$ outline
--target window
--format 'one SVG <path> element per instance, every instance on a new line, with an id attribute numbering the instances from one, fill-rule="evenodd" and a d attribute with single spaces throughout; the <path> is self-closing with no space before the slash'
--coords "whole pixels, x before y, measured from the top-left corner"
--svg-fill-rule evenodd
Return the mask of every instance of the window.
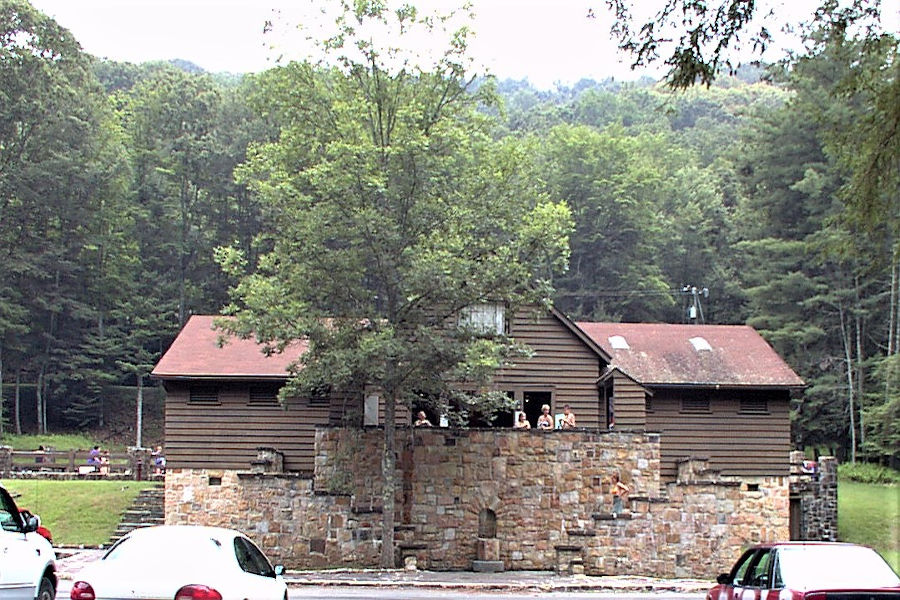
<path id="1" fill-rule="evenodd" d="M 686 413 L 710 413 L 710 400 L 708 396 L 691 396 L 682 398 L 681 405 L 681 412 Z"/>
<path id="2" fill-rule="evenodd" d="M 769 412 L 766 398 L 754 398 L 741 398 L 740 403 L 740 412 L 748 414 L 769 414 Z"/>
<path id="3" fill-rule="evenodd" d="M 770 575 L 769 576 L 772 559 L 772 550 L 761 550 L 758 558 L 755 563 L 751 568 L 752 573 L 748 575 L 748 579 L 745 583 L 745 585 L 767 589 L 769 588 Z"/>
<path id="4" fill-rule="evenodd" d="M 735 565 L 730 577 L 732 585 L 746 585 L 745 578 L 748 574 L 748 570 L 756 551 L 754 550 L 748 550 Z"/>
<path id="5" fill-rule="evenodd" d="M 207 385 L 192 385 L 190 388 L 189 402 L 193 404 L 215 405 L 219 404 L 218 387 Z"/>
<path id="6" fill-rule="evenodd" d="M 646 394 L 645 397 L 645 412 L 649 413 L 654 412 L 653 399 L 652 395 Z"/>
<path id="7" fill-rule="evenodd" d="M 242 570 L 251 574 L 268 577 L 275 577 L 275 572 L 268 560 L 262 553 L 253 543 L 246 539 L 241 537 L 235 537 L 233 542 L 235 554 L 238 563 Z"/>
<path id="8" fill-rule="evenodd" d="M 15 504 L 5 491 L 0 488 L 0 526 L 4 531 L 17 532 L 21 531 L 20 520 Z"/>
<path id="9" fill-rule="evenodd" d="M 271 406 L 275 406 L 279 405 L 278 399 L 278 395 L 281 386 L 278 384 L 259 384 L 255 385 L 251 385 L 249 391 L 249 405 Z"/>
<path id="10" fill-rule="evenodd" d="M 500 304 L 481 304 L 464 308 L 461 312 L 459 318 L 459 326 L 463 328 L 468 329 L 480 334 L 502 335 L 506 332 L 505 307 Z"/>

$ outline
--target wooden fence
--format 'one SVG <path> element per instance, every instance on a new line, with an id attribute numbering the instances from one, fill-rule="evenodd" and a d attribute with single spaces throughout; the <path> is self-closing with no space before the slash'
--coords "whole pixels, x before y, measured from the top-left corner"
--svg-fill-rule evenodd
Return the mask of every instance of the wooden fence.
<path id="1" fill-rule="evenodd" d="M 89 474 L 93 473 L 102 474 L 130 474 L 132 470 L 132 457 L 126 453 L 102 453 L 102 464 L 96 465 L 90 462 L 90 452 L 78 450 L 64 451 L 47 450 L 43 451 L 13 451 L 11 453 L 11 472 L 51 472 Z"/>

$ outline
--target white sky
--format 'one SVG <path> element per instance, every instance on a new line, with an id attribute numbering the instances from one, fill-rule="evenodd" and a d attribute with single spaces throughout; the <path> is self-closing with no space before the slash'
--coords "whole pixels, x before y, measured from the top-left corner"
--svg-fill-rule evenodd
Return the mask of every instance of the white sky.
<path id="1" fill-rule="evenodd" d="M 208 71 L 255 72 L 271 68 L 281 55 L 289 59 L 305 59 L 300 44 L 304 35 L 287 26 L 303 20 L 313 4 L 300 0 L 32 0 L 32 4 L 70 30 L 88 53 L 113 60 L 135 62 L 180 58 L 193 62 Z M 601 80 L 611 76 L 620 79 L 633 79 L 644 73 L 659 78 L 662 69 L 636 74 L 630 71 L 628 57 L 620 54 L 609 34 L 610 18 L 604 0 L 475 0 L 475 39 L 469 44 L 472 55 L 498 77 L 527 78 L 536 86 L 549 89 L 556 83 L 571 84 L 582 78 Z M 787 0 L 783 3 L 772 1 L 783 23 L 786 12 L 809 16 L 817 0 Z M 423 11 L 437 4 L 447 6 L 448 0 L 419 0 L 412 2 Z M 263 34 L 264 22 L 276 16 L 276 34 Z M 587 18 L 589 8 L 593 8 L 596 19 Z M 647 5 L 646 0 L 635 0 L 634 5 Z"/>

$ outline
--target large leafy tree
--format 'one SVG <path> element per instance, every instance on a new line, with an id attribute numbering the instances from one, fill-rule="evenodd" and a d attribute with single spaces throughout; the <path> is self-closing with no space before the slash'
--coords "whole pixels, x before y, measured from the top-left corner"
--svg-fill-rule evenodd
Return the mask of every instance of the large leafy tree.
<path id="1" fill-rule="evenodd" d="M 295 339 L 308 338 L 309 350 L 296 370 L 289 391 L 377 389 L 385 401 L 382 563 L 393 566 L 395 439 L 395 408 L 420 396 L 447 397 L 451 382 L 488 374 L 516 351 L 516 344 L 501 333 L 489 336 L 455 324 L 459 311 L 477 304 L 503 304 L 511 311 L 524 304 L 549 300 L 552 273 L 566 264 L 569 209 L 542 196 L 529 176 L 531 149 L 511 141 L 497 142 L 491 137 L 493 123 L 477 107 L 493 100 L 488 85 L 475 90 L 465 69 L 466 29 L 449 32 L 447 49 L 432 62 L 417 62 L 391 45 L 373 42 L 372 30 L 387 30 L 399 35 L 417 29 L 439 35 L 434 25 L 445 22 L 424 17 L 408 6 L 391 13 L 378 2 L 355 2 L 337 17 L 339 33 L 322 44 L 330 64 L 293 63 L 265 74 L 258 81 L 259 104 L 282 128 L 276 142 L 255 146 L 239 174 L 263 200 L 274 228 L 258 242 L 269 249 L 256 270 L 237 285 L 234 329 L 270 344 L 275 351 Z M 235 276 L 243 270 L 243 257 L 234 249 L 221 251 L 221 261 Z"/>
<path id="2" fill-rule="evenodd" d="M 69 32 L 25 2 L 8 0 L 0 2 L 0 137 L 0 277 L 1 281 L 0 339 L 17 374 L 25 370 L 35 381 L 38 430 L 47 428 L 47 395 L 60 391 L 65 369 L 83 346 L 85 327 L 102 327 L 103 298 L 97 299 L 107 288 L 113 268 L 111 259 L 101 249 L 115 243 L 117 221 L 103 205 L 115 200 L 120 171 L 115 144 L 103 93 L 94 77 L 90 60 Z"/>

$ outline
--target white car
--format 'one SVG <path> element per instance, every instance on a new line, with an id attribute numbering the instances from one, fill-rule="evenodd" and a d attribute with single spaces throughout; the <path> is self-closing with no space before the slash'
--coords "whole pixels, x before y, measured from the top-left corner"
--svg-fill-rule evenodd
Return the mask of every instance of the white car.
<path id="1" fill-rule="evenodd" d="M 231 529 L 194 526 L 158 526 L 134 530 L 116 543 L 99 561 L 86 567 L 78 573 L 70 594 L 72 600 L 142 599 L 148 600 L 287 600 L 287 587 L 282 577 L 283 568 L 273 566 L 253 542 L 240 532 Z"/>
<path id="2" fill-rule="evenodd" d="M 23 518 L 14 501 L 6 489 L 0 486 L 0 600 L 54 600 L 57 581 L 54 550 L 50 543 L 36 531 L 39 523 L 37 517 Z"/>

